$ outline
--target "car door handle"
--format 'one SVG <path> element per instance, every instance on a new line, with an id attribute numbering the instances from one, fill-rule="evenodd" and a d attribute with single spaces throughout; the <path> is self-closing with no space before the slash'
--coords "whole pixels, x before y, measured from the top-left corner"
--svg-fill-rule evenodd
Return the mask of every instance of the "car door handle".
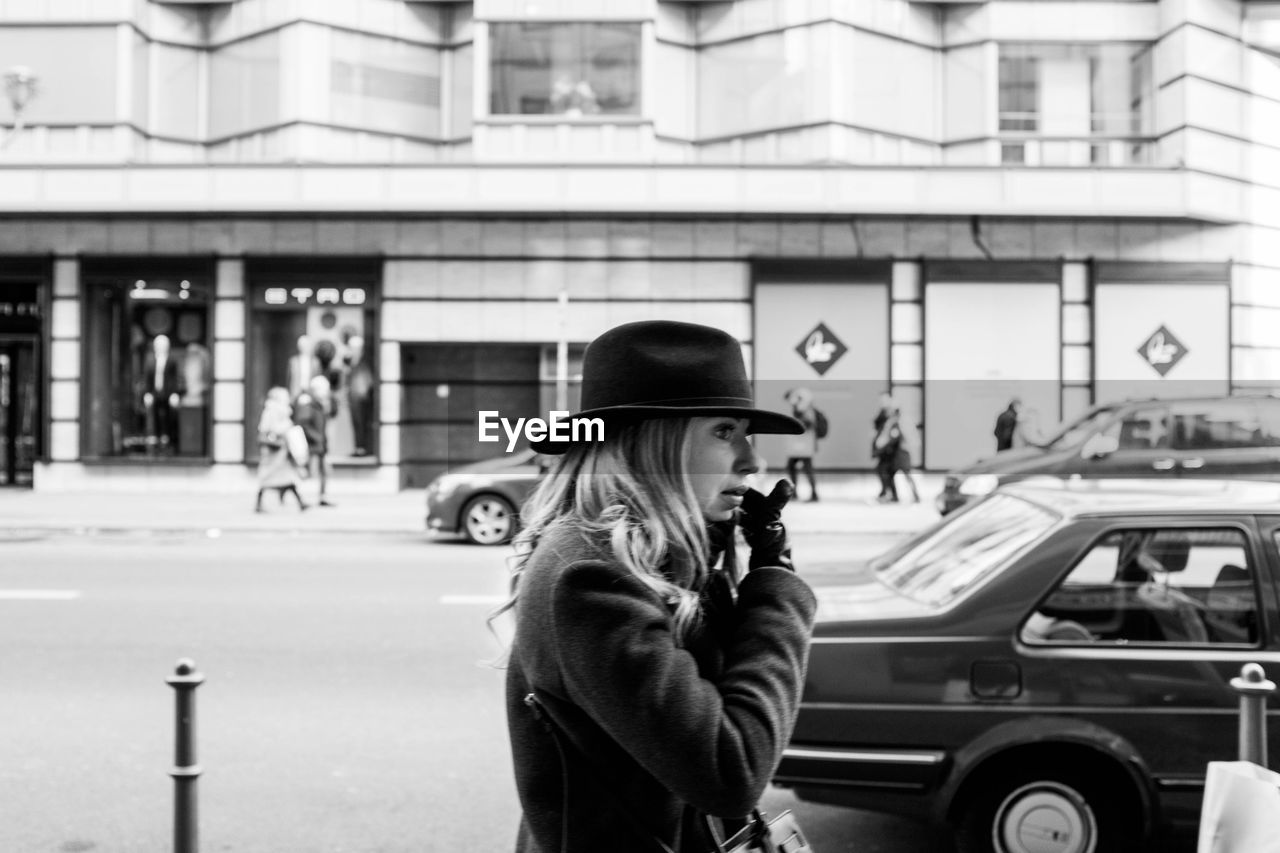
<path id="1" fill-rule="evenodd" d="M 1189 458 L 1182 461 L 1181 466 L 1186 469 L 1198 469 L 1204 467 L 1205 463 L 1205 459 L 1196 457 L 1198 458 Z"/>
<path id="2" fill-rule="evenodd" d="M 1152 464 L 1152 469 L 1162 471 L 1172 470 L 1177 464 L 1173 458 L 1156 459 Z"/>

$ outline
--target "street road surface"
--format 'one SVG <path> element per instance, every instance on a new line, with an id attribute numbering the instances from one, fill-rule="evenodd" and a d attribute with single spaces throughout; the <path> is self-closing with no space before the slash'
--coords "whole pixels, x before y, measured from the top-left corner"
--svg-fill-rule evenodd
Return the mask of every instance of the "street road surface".
<path id="1" fill-rule="evenodd" d="M 9 853 L 130 853 L 172 851 L 174 692 L 164 681 L 180 658 L 191 657 L 208 680 L 196 691 L 201 851 L 205 853 L 404 853 L 511 850 L 518 817 L 506 738 L 500 658 L 506 624 L 491 632 L 484 618 L 506 594 L 506 552 L 408 536 L 229 534 L 219 537 L 135 534 L 0 538 L 0 852 Z M 816 847 L 826 853 L 947 853 L 950 843 L 933 830 L 897 819 L 796 802 L 791 793 L 771 788 L 764 809 L 795 808 Z M 814 583 L 834 582 L 856 556 L 882 549 L 888 540 L 825 536 L 796 543 Z"/>

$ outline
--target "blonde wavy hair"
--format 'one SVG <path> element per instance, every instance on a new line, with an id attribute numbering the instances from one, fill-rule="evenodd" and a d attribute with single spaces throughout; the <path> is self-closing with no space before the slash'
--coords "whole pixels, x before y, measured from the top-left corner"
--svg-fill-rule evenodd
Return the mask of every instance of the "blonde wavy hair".
<path id="1" fill-rule="evenodd" d="M 569 526 L 592 540 L 607 542 L 613 557 L 672 608 L 676 641 L 681 644 L 700 621 L 701 611 L 698 592 L 709 572 L 708 555 L 709 544 L 702 509 L 689 482 L 688 465 L 692 421 L 691 417 L 650 419 L 612 426 L 603 442 L 585 443 L 571 448 L 528 498 L 521 512 L 523 529 L 516 539 L 510 599 L 492 617 L 512 609 L 518 600 L 520 576 L 540 541 L 551 532 Z M 673 582 L 670 577 L 691 577 L 688 587 Z"/>

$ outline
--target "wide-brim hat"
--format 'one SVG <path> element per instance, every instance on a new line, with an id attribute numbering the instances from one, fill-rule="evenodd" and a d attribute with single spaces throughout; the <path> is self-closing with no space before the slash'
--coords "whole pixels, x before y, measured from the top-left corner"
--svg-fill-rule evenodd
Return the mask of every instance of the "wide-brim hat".
<path id="1" fill-rule="evenodd" d="M 639 321 L 618 326 L 602 334 L 587 346 L 583 359 L 582 410 L 569 416 L 570 435 L 572 422 L 600 418 L 607 434 L 610 425 L 649 418 L 727 416 L 748 420 L 748 433 L 802 434 L 805 426 L 789 415 L 756 408 L 738 340 L 722 330 L 703 325 L 674 321 Z M 573 442 L 547 439 L 530 443 L 538 453 L 560 454 L 572 447 Z"/>

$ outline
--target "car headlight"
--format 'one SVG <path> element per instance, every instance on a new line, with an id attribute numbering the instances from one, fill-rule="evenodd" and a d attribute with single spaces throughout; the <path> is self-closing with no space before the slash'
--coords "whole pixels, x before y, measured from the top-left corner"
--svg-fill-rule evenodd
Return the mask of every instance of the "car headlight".
<path id="1" fill-rule="evenodd" d="M 435 479 L 428 488 L 428 492 L 441 500 L 447 499 L 453 493 L 464 484 L 466 478 L 456 475 L 449 475 L 445 474 Z"/>
<path id="2" fill-rule="evenodd" d="M 972 496 L 980 496 L 985 495 L 995 490 L 999 484 L 998 476 L 991 474 L 979 474 L 965 478 L 960 485 L 959 490 L 961 494 Z"/>

